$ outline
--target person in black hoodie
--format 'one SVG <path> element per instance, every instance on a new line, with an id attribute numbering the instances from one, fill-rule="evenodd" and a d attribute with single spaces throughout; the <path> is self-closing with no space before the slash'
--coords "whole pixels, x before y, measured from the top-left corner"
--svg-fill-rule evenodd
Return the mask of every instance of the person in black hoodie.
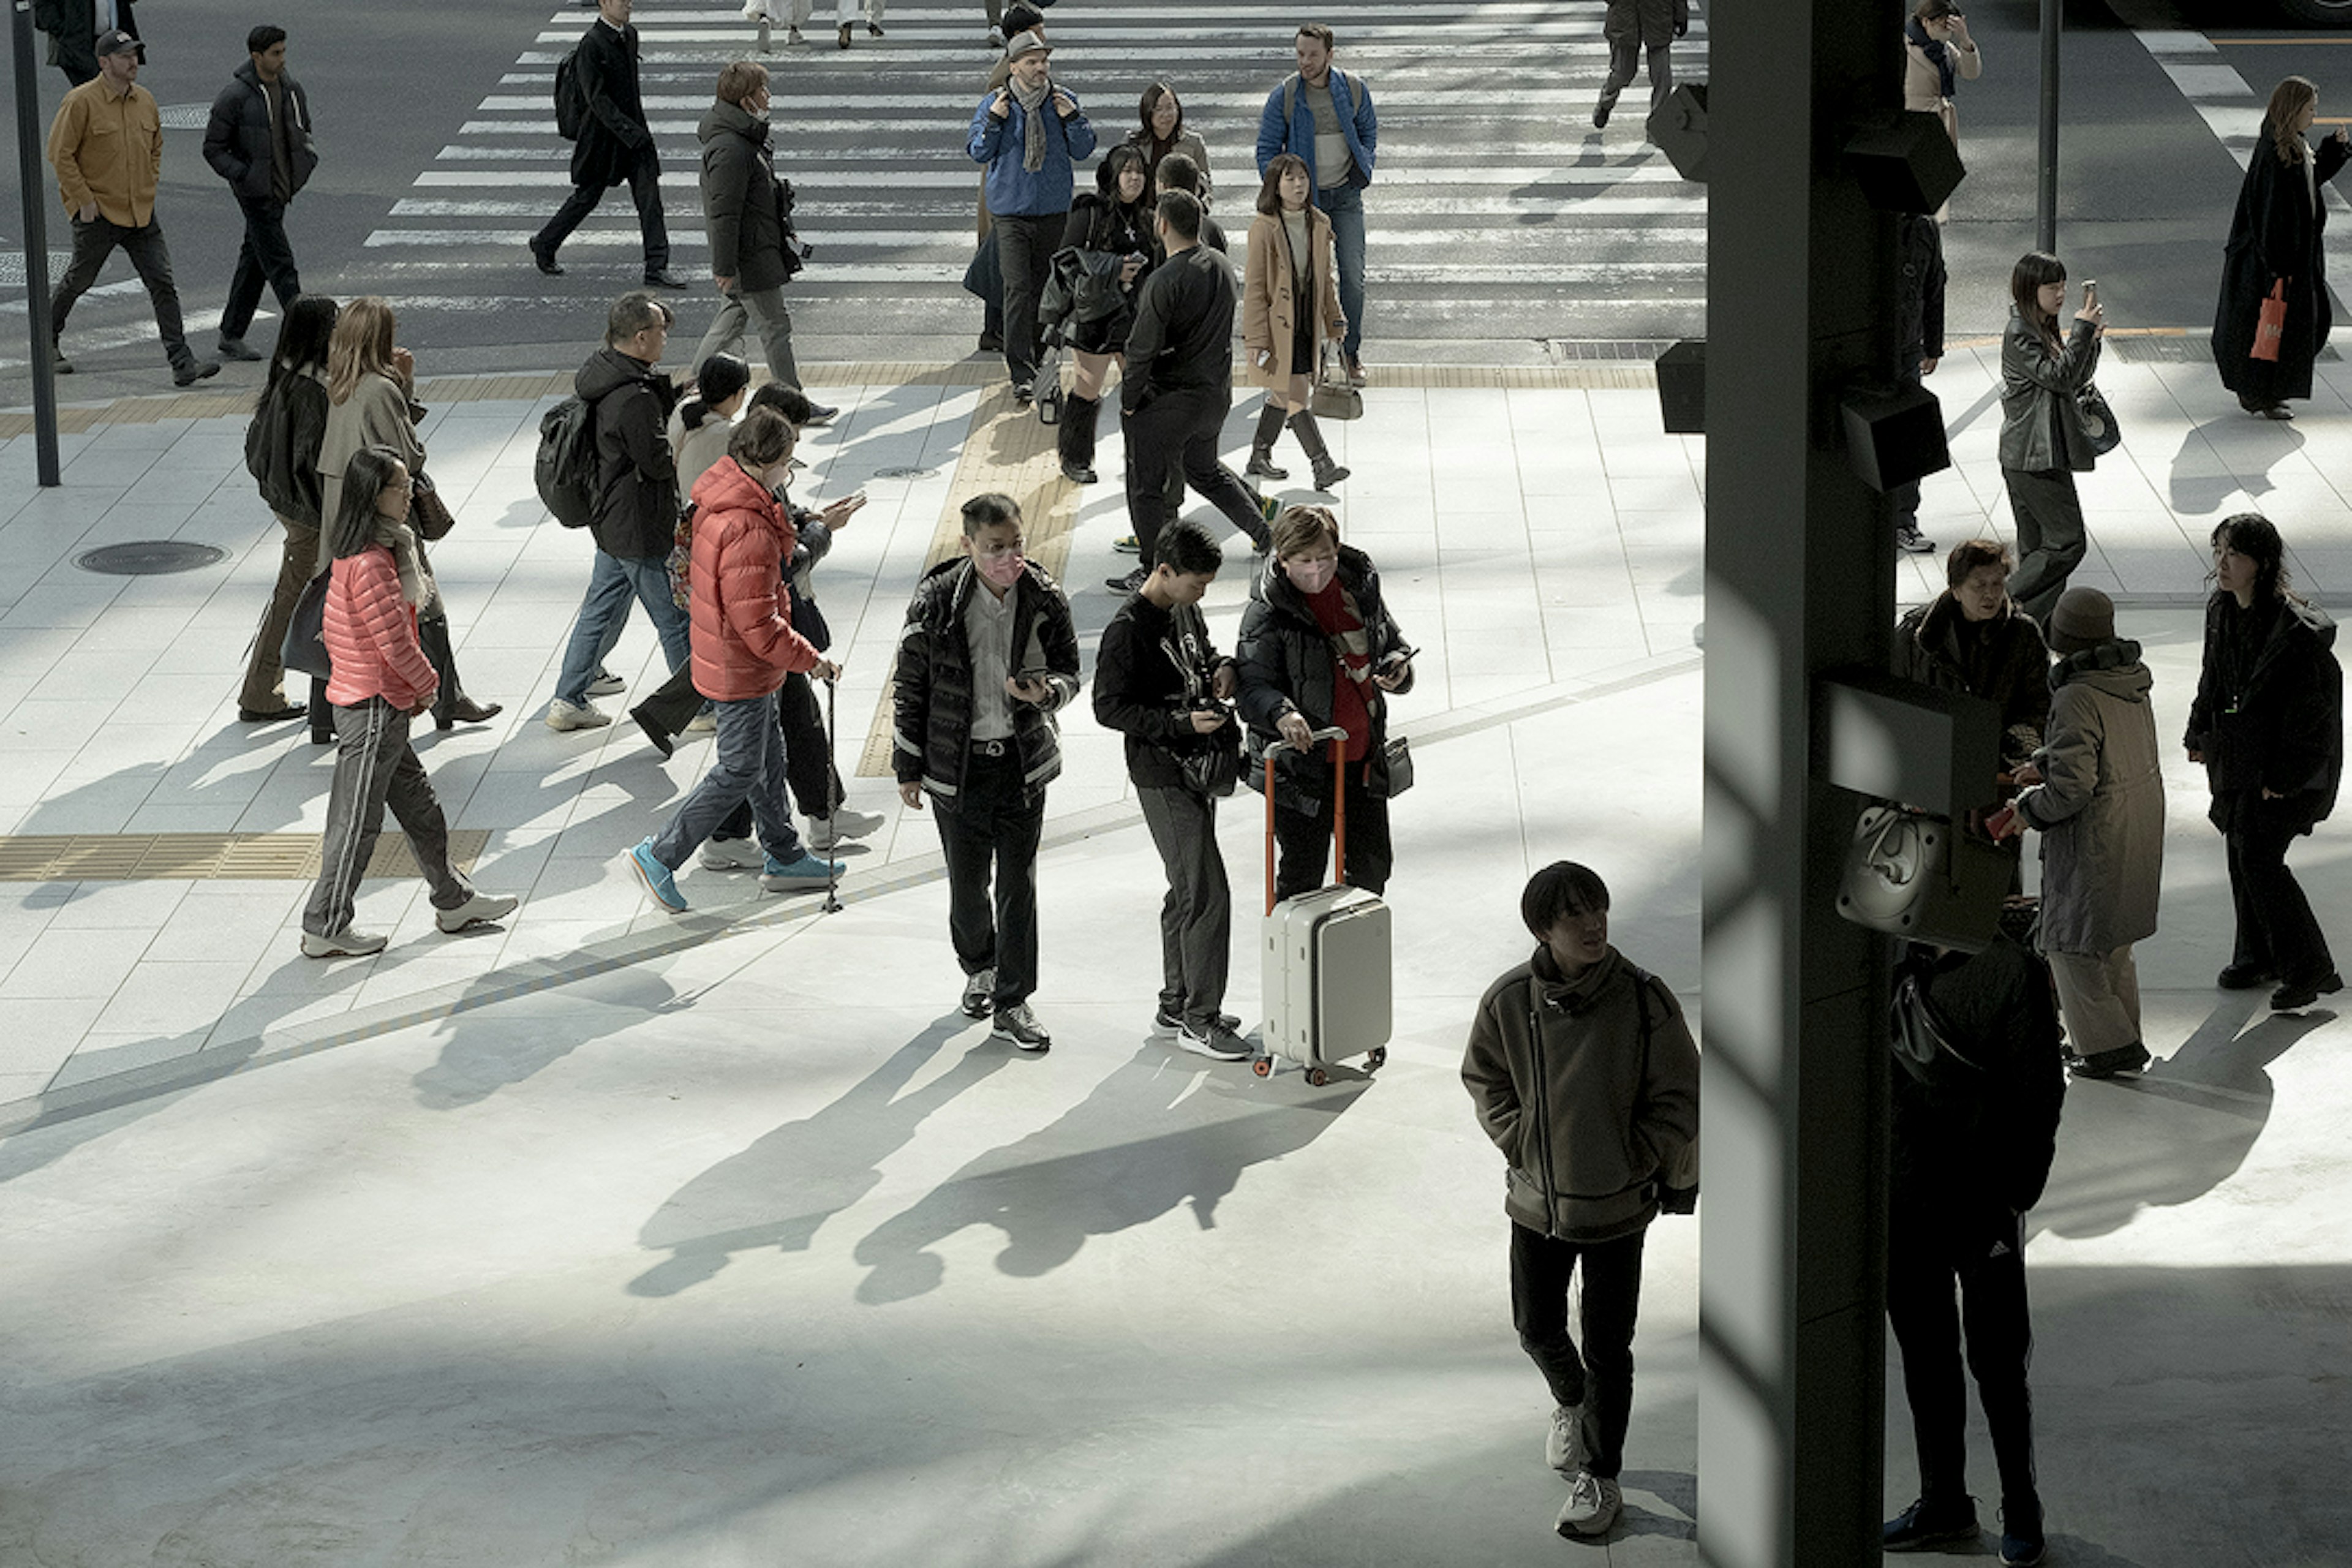
<path id="1" fill-rule="evenodd" d="M 323 680 L 313 677 L 310 707 L 288 701 L 283 689 L 282 643 L 318 555 L 321 520 L 321 479 L 317 465 L 329 413 L 325 363 L 338 310 L 336 300 L 320 296 L 300 296 L 289 307 L 264 388 L 247 435 L 247 466 L 284 532 L 280 573 L 254 642 L 238 702 L 241 722 L 276 722 L 327 711 Z"/>
<path id="2" fill-rule="evenodd" d="M 1411 691 L 1412 653 L 1382 601 L 1378 573 L 1365 552 L 1339 542 L 1337 521 L 1327 507 L 1290 507 L 1275 521 L 1270 559 L 1255 577 L 1238 637 L 1239 707 L 1250 729 L 1251 783 L 1263 788 L 1259 772 L 1267 754 L 1276 756 L 1276 898 L 1290 897 L 1318 886 L 1333 838 L 1331 758 L 1311 737 L 1315 730 L 1337 726 L 1347 730 L 1345 883 L 1377 893 L 1385 888 L 1392 865 L 1387 806 L 1391 783 L 1386 754 L 1386 697 Z"/>
<path id="3" fill-rule="evenodd" d="M 590 584 L 570 639 L 545 722 L 560 731 L 609 724 L 611 716 L 589 702 L 589 689 L 625 625 L 631 598 L 642 605 L 656 630 L 672 673 L 686 665 L 689 656 L 688 617 L 673 599 L 667 565 L 678 518 L 675 460 L 666 429 L 677 393 L 669 379 L 656 371 L 673 318 L 668 307 L 646 292 L 634 291 L 616 300 L 609 313 L 605 343 L 575 374 L 574 393 L 593 409 L 597 455 L 597 501 L 590 524 L 597 552 Z"/>
<path id="4" fill-rule="evenodd" d="M 2341 670 L 2332 650 L 2336 627 L 2327 614 L 2292 592 L 2276 527 L 2256 513 L 2225 518 L 2212 532 L 2217 588 L 2208 604 L 2202 668 L 2184 740 L 2189 760 L 2205 764 L 2213 797 L 2209 819 L 2224 834 L 2236 916 L 2233 952 L 2217 983 L 2227 989 L 2252 988 L 2275 978 L 2282 983 L 2271 999 L 2273 1010 L 2299 1009 L 2342 986 L 2326 937 L 2284 858 L 2291 844 L 2331 814 L 2342 772 Z"/>
<path id="5" fill-rule="evenodd" d="M 1234 1018 L 1221 1010 L 1228 970 L 1232 905 L 1226 869 L 1215 837 L 1216 798 L 1188 783 L 1182 755 L 1233 743 L 1234 717 L 1224 706 L 1237 688 L 1234 662 L 1216 656 L 1198 605 L 1223 564 L 1217 543 L 1193 523 L 1178 521 L 1161 533 L 1160 560 L 1145 584 L 1121 605 L 1101 633 L 1094 678 L 1094 707 L 1098 722 L 1123 733 L 1127 770 L 1170 884 L 1160 911 L 1163 978 L 1155 1026 L 1175 1032 L 1181 1049 L 1229 1061 L 1253 1054 Z"/>
<path id="6" fill-rule="evenodd" d="M 1918 1455 L 1920 1498 L 1882 1529 L 1885 1550 L 1901 1552 L 1978 1540 L 1978 1518 L 1967 1486 L 1962 1338 L 1988 1425 L 2002 1488 L 2000 1561 L 2019 1568 L 2042 1561 L 2043 1532 L 2033 1453 L 2029 1367 L 2032 1343 L 2022 1255 L 2022 1215 L 2039 1201 L 2050 1173 L 2066 1086 L 2051 973 L 2032 952 L 2004 933 L 1976 955 L 1914 945 L 1897 973 L 1891 1035 L 1898 1070 L 1893 1075 L 1886 1311 L 1899 1346 Z"/>
<path id="7" fill-rule="evenodd" d="M 1609 944 L 1609 890 L 1596 872 L 1563 860 L 1537 872 L 1522 892 L 1521 917 L 1538 944 L 1530 959 L 1496 979 L 1481 1000 L 1460 1070 L 1484 1130 L 1507 1161 L 1505 1209 L 1511 1222 L 1512 1315 L 1522 1346 L 1542 1373 L 1556 1400 L 1545 1462 L 1571 1479 L 1570 1498 L 1554 1522 L 1561 1536 L 1595 1537 L 1607 1533 L 1622 1509 L 1619 1477 L 1632 1406 L 1634 1341 L 1646 1227 L 1661 1213 L 1696 1211 L 1700 1058 L 1674 993 Z M 1581 1347 L 1570 1337 L 1568 1296 L 1580 1275 Z"/>

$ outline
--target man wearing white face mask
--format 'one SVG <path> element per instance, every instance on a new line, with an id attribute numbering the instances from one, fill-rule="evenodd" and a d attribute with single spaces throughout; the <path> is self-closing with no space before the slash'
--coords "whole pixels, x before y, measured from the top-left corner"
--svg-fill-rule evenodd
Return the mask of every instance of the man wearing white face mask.
<path id="1" fill-rule="evenodd" d="M 1009 496 L 987 492 L 962 505 L 964 553 L 929 570 L 915 591 L 900 638 L 896 682 L 893 763 L 902 802 L 912 810 L 934 802 L 950 886 L 951 937 L 965 982 L 961 1008 L 971 1018 L 992 1017 L 992 1037 L 1033 1054 L 1049 1050 L 1052 1038 L 1028 1005 L 1039 974 L 1034 861 L 1042 832 L 1045 789 L 1061 770 L 1056 712 L 1078 695 L 1079 652 L 1068 601 L 1050 574 L 1026 559 L 1020 506 Z"/>
<path id="2" fill-rule="evenodd" d="M 690 569 L 692 661 L 696 687 L 716 705 L 716 757 L 710 769 L 662 831 L 631 849 L 628 859 L 654 898 L 675 913 L 688 909 L 673 875 L 737 805 L 749 799 L 766 858 L 761 888 L 779 892 L 827 887 L 843 869 L 807 852 L 793 825 L 776 701 L 787 672 L 801 671 L 831 680 L 839 669 L 794 630 L 782 594 L 782 566 L 794 548 L 793 528 L 774 497 L 788 475 L 794 442 L 790 425 L 772 410 L 754 410 L 730 436 L 728 458 L 712 466 L 693 487 L 697 515 Z"/>

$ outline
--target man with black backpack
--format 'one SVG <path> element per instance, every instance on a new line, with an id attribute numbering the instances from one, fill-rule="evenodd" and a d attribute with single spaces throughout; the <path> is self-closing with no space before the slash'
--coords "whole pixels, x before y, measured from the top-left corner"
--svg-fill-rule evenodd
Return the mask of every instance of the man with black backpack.
<path id="1" fill-rule="evenodd" d="M 629 22 L 633 0 L 598 0 L 599 19 L 557 68 L 555 89 L 558 130 L 576 141 L 571 162 L 572 195 L 530 242 L 530 248 L 540 271 L 552 277 L 564 273 L 555 258 L 562 242 L 601 203 L 607 189 L 627 183 L 640 220 L 644 248 L 644 281 L 652 286 L 684 289 L 688 283 L 669 269 L 669 249 L 659 189 L 659 159 L 639 94 L 639 33 Z"/>

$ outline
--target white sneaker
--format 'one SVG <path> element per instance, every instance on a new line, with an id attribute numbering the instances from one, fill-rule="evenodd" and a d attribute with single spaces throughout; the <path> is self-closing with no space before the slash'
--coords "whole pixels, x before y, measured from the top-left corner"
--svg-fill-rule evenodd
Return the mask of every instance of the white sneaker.
<path id="1" fill-rule="evenodd" d="M 808 816 L 807 842 L 814 848 L 829 849 L 845 841 L 865 837 L 883 826 L 886 819 L 878 815 L 860 813 L 845 807 L 837 807 L 830 816 Z"/>
<path id="2" fill-rule="evenodd" d="M 499 922 L 513 913 L 519 906 L 520 900 L 513 896 L 486 894 L 477 891 L 463 904 L 453 909 L 436 911 L 436 927 L 445 934 L 456 934 L 474 926 Z"/>
<path id="3" fill-rule="evenodd" d="M 1565 1537 L 1593 1537 L 1604 1534 L 1615 1524 L 1622 1509 L 1622 1492 L 1616 1479 L 1596 1477 L 1580 1468 L 1572 1476 L 1570 1496 L 1554 1522 L 1557 1532 Z"/>
<path id="4" fill-rule="evenodd" d="M 625 690 L 625 683 L 621 677 L 606 672 L 600 672 L 587 684 L 585 690 L 589 698 L 616 696 Z"/>
<path id="5" fill-rule="evenodd" d="M 324 936 L 305 932 L 301 940 L 301 951 L 306 957 L 321 958 L 372 955 L 383 950 L 387 943 L 386 936 L 380 933 L 368 933 L 346 927 L 342 932 Z"/>
<path id="6" fill-rule="evenodd" d="M 1547 1466 L 1563 1474 L 1572 1474 L 1581 1470 L 1590 1458 L 1583 1439 L 1581 1405 L 1556 1405 L 1546 1444 L 1545 1454 Z"/>
<path id="7" fill-rule="evenodd" d="M 766 857 L 755 839 L 713 839 L 705 842 L 699 854 L 702 867 L 716 870 L 747 869 L 764 867 Z"/>
<path id="8" fill-rule="evenodd" d="M 715 713 L 700 712 L 694 716 L 685 727 L 684 733 L 694 734 L 715 734 L 716 727 Z"/>
<path id="9" fill-rule="evenodd" d="M 572 731 L 610 725 L 611 716 L 587 701 L 573 703 L 560 698 L 553 698 L 550 701 L 544 721 L 548 727 L 558 731 Z"/>
<path id="10" fill-rule="evenodd" d="M 1241 1060 L 1255 1055 L 1255 1051 L 1245 1040 L 1220 1022 L 1209 1025 L 1204 1030 L 1197 1031 L 1189 1023 L 1179 1028 L 1175 1043 L 1181 1050 L 1222 1060 Z"/>

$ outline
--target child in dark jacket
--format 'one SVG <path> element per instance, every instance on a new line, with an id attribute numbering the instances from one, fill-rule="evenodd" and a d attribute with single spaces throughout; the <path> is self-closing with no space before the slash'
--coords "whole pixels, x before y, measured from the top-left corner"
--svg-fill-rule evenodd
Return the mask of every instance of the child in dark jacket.
<path id="1" fill-rule="evenodd" d="M 1631 1408 L 1634 1336 L 1644 1232 L 1662 1207 L 1685 1212 L 1695 1198 L 1699 1056 L 1672 991 L 1616 952 L 1608 939 L 1609 891 L 1590 868 L 1564 860 L 1539 870 L 1523 891 L 1522 917 L 1539 944 L 1531 959 L 1497 979 L 1482 999 L 1461 1070 L 1485 1131 L 1507 1158 L 1514 1320 L 1522 1345 L 1544 1374 L 1556 1402 L 1546 1461 L 1571 1478 L 1571 1495 L 1554 1523 L 1562 1536 L 1601 1537 L 1621 1511 L 1619 1477 Z M 1568 1289 L 1581 1265 L 1582 1353 L 1569 1333 Z"/>

